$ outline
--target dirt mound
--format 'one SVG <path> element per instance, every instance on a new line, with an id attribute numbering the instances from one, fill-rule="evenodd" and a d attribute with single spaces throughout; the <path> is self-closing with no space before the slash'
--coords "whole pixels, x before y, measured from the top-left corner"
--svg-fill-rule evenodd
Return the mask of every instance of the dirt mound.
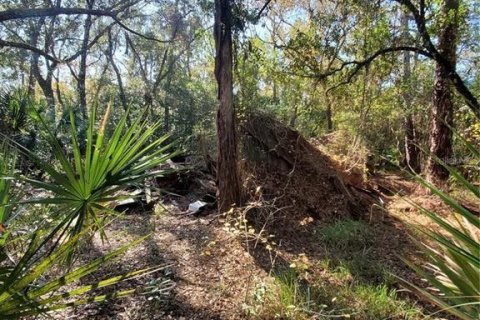
<path id="1" fill-rule="evenodd" d="M 342 178 L 342 174 L 336 170 L 333 162 L 324 154 L 312 145 L 296 131 L 284 125 L 266 114 L 255 113 L 248 116 L 242 127 L 244 139 L 243 143 L 245 158 L 245 171 L 251 176 L 246 178 L 247 184 L 253 192 L 258 192 L 259 185 L 266 198 L 277 199 L 276 206 L 287 208 L 283 212 L 285 218 L 306 218 L 300 216 L 307 216 L 317 219 L 349 217 L 360 218 L 368 214 L 375 200 L 375 196 L 369 191 L 363 190 L 349 181 Z"/>

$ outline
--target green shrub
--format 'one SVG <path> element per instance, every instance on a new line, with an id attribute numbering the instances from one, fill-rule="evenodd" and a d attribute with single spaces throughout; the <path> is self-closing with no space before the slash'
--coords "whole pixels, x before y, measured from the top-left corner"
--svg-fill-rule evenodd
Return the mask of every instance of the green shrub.
<path id="1" fill-rule="evenodd" d="M 60 245 L 47 255 L 44 241 L 52 236 L 39 231 L 35 232 L 31 237 L 27 250 L 21 254 L 20 260 L 11 266 L 5 256 L 0 258 L 0 319 L 16 319 L 21 317 L 37 315 L 52 311 L 94 302 L 98 302 L 121 297 L 137 292 L 141 292 L 142 288 L 124 290 L 120 291 L 112 290 L 107 294 L 99 294 L 96 290 L 112 286 L 120 282 L 151 273 L 163 269 L 158 267 L 148 268 L 109 278 L 87 285 L 83 285 L 72 288 L 72 284 L 95 271 L 133 246 L 144 240 L 143 238 L 121 247 L 89 263 L 80 266 L 71 271 L 67 271 L 58 276 L 51 275 L 51 270 L 57 265 L 62 263 L 67 255 L 78 245 L 78 241 L 86 234 L 87 228 Z M 1 245 L 0 252 L 2 252 L 5 246 Z"/>
<path id="2" fill-rule="evenodd" d="M 0 132 L 11 134 L 19 134 L 22 129 L 24 129 L 28 119 L 28 108 L 32 101 L 28 96 L 27 92 L 22 90 L 10 90 L 2 89 L 0 92 Z"/>
<path id="3" fill-rule="evenodd" d="M 315 312 L 323 310 L 326 306 L 321 303 L 325 300 L 322 295 L 323 292 L 314 286 L 311 286 L 302 279 L 294 269 L 288 269 L 287 270 L 278 272 L 274 274 L 275 278 L 275 283 L 278 288 L 278 304 L 276 308 L 276 317 L 299 318 L 306 318 L 309 312 Z"/>
<path id="4" fill-rule="evenodd" d="M 418 242 L 429 262 L 427 271 L 407 261 L 408 265 L 429 282 L 438 292 L 432 293 L 404 280 L 403 281 L 407 286 L 426 299 L 440 307 L 442 311 L 447 312 L 461 319 L 480 319 L 480 243 L 479 239 L 480 231 L 480 218 L 462 206 L 453 198 L 438 188 L 428 183 L 424 179 L 417 177 L 418 182 L 423 186 L 439 197 L 453 210 L 455 221 L 450 221 L 425 208 L 413 203 L 422 212 L 437 226 L 437 230 L 418 227 L 419 231 L 425 235 L 434 245 L 435 249 L 427 242 Z M 480 200 L 480 189 L 469 182 L 460 174 L 439 159 L 437 159 L 450 173 L 457 182 L 470 192 L 475 199 Z M 480 152 L 467 143 L 468 148 L 480 159 Z"/>
<path id="5" fill-rule="evenodd" d="M 6 225 L 11 216 L 14 211 L 15 203 L 18 199 L 18 195 L 15 195 L 12 189 L 12 177 L 15 172 L 15 155 L 11 149 L 6 144 L 2 144 L 0 147 L 0 245 L 4 244 L 9 233 L 6 227 Z"/>
<path id="6" fill-rule="evenodd" d="M 84 150 L 80 146 L 79 135 L 76 127 L 74 114 L 70 111 L 71 139 L 71 146 L 62 146 L 40 115 L 36 114 L 45 134 L 45 138 L 52 150 L 55 159 L 52 163 L 44 161 L 33 152 L 16 143 L 17 147 L 36 162 L 49 175 L 49 180 L 41 181 L 26 177 L 19 177 L 34 187 L 48 191 L 53 196 L 25 201 L 25 203 L 37 203 L 58 205 L 59 209 L 52 218 L 59 222 L 56 228 L 64 231 L 68 229 L 71 235 L 77 234 L 85 227 L 95 226 L 100 230 L 104 218 L 110 214 L 117 214 L 109 206 L 110 202 L 129 197 L 118 195 L 119 191 L 132 187 L 149 177 L 161 175 L 164 171 L 157 168 L 176 153 L 170 151 L 172 144 L 164 145 L 168 135 L 153 140 L 153 136 L 160 126 L 160 121 L 152 124 L 147 121 L 144 116 L 140 116 L 127 127 L 128 112 L 124 114 L 116 124 L 111 136 L 106 133 L 111 111 L 110 104 L 99 126 L 95 126 L 96 114 L 96 108 L 92 108 L 89 124 L 86 134 L 86 143 L 82 143 Z"/>
<path id="7" fill-rule="evenodd" d="M 416 319 L 421 318 L 421 314 L 419 310 L 407 302 L 399 299 L 396 290 L 390 289 L 385 285 L 372 286 L 370 285 L 359 285 L 352 290 L 352 295 L 350 298 L 355 302 L 352 309 L 353 318 L 374 320 L 379 319 Z M 343 302 L 346 306 L 351 301 L 348 297 L 344 297 Z"/>
<path id="8" fill-rule="evenodd" d="M 374 286 L 362 284 L 352 279 L 352 275 L 348 275 L 348 271 L 337 268 L 336 270 L 325 270 L 325 278 L 319 279 L 311 283 L 306 280 L 293 269 L 274 272 L 274 285 L 263 289 L 260 299 L 253 299 L 256 304 L 246 309 L 256 311 L 251 316 L 262 319 L 266 318 L 293 319 L 328 319 L 332 318 L 372 320 L 383 319 L 424 319 L 423 315 L 420 309 L 408 301 L 400 299 L 394 289 L 390 289 L 385 285 Z M 325 266 L 329 268 L 328 262 Z"/>
<path id="9" fill-rule="evenodd" d="M 168 152 L 170 145 L 163 146 L 166 136 L 159 139 L 150 139 L 159 126 L 159 122 L 151 126 L 144 119 L 138 118 L 129 128 L 125 128 L 127 113 L 122 117 L 110 136 L 105 135 L 106 128 L 111 110 L 109 106 L 98 130 L 95 126 L 95 108 L 92 112 L 89 125 L 85 150 L 81 150 L 72 112 L 71 130 L 72 146 L 63 148 L 40 115 L 36 114 L 46 134 L 45 138 L 51 147 L 55 158 L 52 163 L 45 162 L 33 152 L 12 139 L 9 140 L 42 167 L 49 174 L 49 180 L 41 181 L 21 176 L 15 177 L 29 183 L 34 187 L 45 190 L 53 196 L 17 202 L 12 195 L 11 180 L 14 170 L 14 162 L 10 159 L 8 150 L 0 159 L 0 220 L 2 224 L 0 248 L 0 319 L 16 319 L 93 302 L 98 302 L 121 297 L 137 292 L 145 291 L 143 287 L 119 291 L 110 288 L 117 283 L 157 271 L 164 267 L 152 267 L 105 279 L 89 285 L 74 286 L 77 281 L 94 272 L 113 259 L 145 239 L 136 240 L 90 262 L 57 274 L 54 270 L 63 264 L 67 258 L 71 258 L 75 249 L 86 236 L 97 230 L 103 231 L 108 214 L 117 214 L 107 206 L 112 201 L 123 198 L 116 193 L 140 182 L 149 177 L 161 174 L 162 170 L 153 170 L 176 153 Z M 28 203 L 59 206 L 51 220 L 53 226 L 42 224 L 29 227 L 35 232 L 22 236 L 9 236 L 11 226 L 16 224 L 3 225 L 11 216 L 12 204 L 23 205 Z M 26 247 L 11 245 L 26 239 L 29 243 Z M 7 256 L 7 251 L 13 248 L 21 251 Z M 170 283 L 162 282 L 168 288 L 156 288 L 157 292 L 169 289 Z M 105 294 L 96 291 L 110 286 L 109 292 Z M 62 236 L 67 230 L 71 231 L 69 239 Z M 53 239 L 57 239 L 54 246 L 51 245 Z"/>
<path id="10" fill-rule="evenodd" d="M 365 222 L 358 220 L 347 219 L 345 220 L 340 220 L 333 223 L 322 228 L 318 231 L 320 238 L 328 247 L 337 249 L 338 250 L 344 250 L 355 251 L 363 249 L 372 242 L 372 234 L 370 226 Z"/>

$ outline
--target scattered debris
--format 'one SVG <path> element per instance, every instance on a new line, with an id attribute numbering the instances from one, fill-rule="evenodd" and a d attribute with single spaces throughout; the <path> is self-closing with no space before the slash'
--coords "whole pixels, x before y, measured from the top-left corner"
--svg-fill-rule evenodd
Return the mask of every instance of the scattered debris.
<path id="1" fill-rule="evenodd" d="M 286 207 L 291 206 L 291 210 L 284 210 L 284 216 L 279 218 L 292 219 L 300 214 L 299 220 L 303 219 L 306 214 L 317 219 L 349 217 L 358 218 L 366 217 L 372 207 L 377 203 L 378 199 L 371 191 L 366 190 L 343 179 L 342 175 L 327 156 L 310 143 L 296 131 L 284 125 L 270 116 L 260 113 L 254 113 L 249 115 L 243 125 L 243 129 L 245 138 L 243 142 L 246 160 L 245 167 L 247 174 L 247 184 L 253 195 L 258 186 L 262 186 L 263 194 L 271 199 L 278 198 L 277 205 Z"/>
<path id="2" fill-rule="evenodd" d="M 200 202 L 199 200 L 189 204 L 188 208 L 187 213 L 191 214 L 195 214 L 199 212 L 204 209 L 207 205 L 208 203 L 201 201 Z"/>

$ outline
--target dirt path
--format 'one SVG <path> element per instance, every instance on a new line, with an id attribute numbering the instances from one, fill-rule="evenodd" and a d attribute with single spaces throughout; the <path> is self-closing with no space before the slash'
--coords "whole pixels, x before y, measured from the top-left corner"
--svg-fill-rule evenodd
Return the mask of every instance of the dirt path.
<path id="1" fill-rule="evenodd" d="M 262 244 L 249 253 L 239 239 L 238 234 L 225 230 L 224 224 L 220 223 L 213 214 L 203 217 L 185 216 L 178 208 L 170 206 L 168 211 L 161 214 L 147 213 L 125 215 L 110 226 L 108 230 L 109 243 L 102 244 L 99 239 L 95 239 L 95 247 L 85 255 L 90 259 L 151 232 L 152 236 L 110 265 L 103 268 L 109 273 L 101 273 L 84 280 L 85 284 L 104 276 L 122 273 L 155 265 L 170 265 L 166 270 L 130 282 L 120 287 L 124 288 L 142 286 L 147 283 L 158 284 L 165 280 L 173 281 L 175 287 L 169 294 L 164 296 L 154 294 L 137 295 L 105 303 L 95 303 L 55 315 L 59 319 L 241 319 L 246 317 L 244 307 L 258 283 L 271 283 L 274 279 L 268 275 L 269 271 L 280 268 L 287 268 L 292 261 L 304 254 L 309 258 L 309 272 L 313 278 L 326 279 L 328 271 L 322 263 L 335 250 L 323 244 L 314 230 L 322 226 L 321 222 L 313 222 L 309 225 L 303 225 L 304 231 L 293 235 L 283 234 L 281 242 L 274 250 L 277 255 L 274 268 L 272 268 L 270 253 Z M 372 225 L 371 229 L 375 231 L 374 238 L 368 242 L 368 257 L 374 261 L 361 261 L 367 265 L 357 267 L 353 276 L 361 281 L 378 282 L 375 266 L 381 265 L 398 274 L 405 275 L 405 269 L 396 255 L 411 249 L 404 233 L 402 224 L 396 219 L 387 218 L 383 221 Z M 337 255 L 338 263 L 348 262 L 343 255 Z M 267 232 L 275 233 L 275 229 Z"/>
<path id="2" fill-rule="evenodd" d="M 345 301 L 352 311 L 362 306 L 363 301 L 353 301 L 358 288 L 377 288 L 385 285 L 389 288 L 401 289 L 398 282 L 386 277 L 388 273 L 398 275 L 416 283 L 422 282 L 399 258 L 403 256 L 421 263 L 417 250 L 408 237 L 406 223 L 421 221 L 421 216 L 400 198 L 393 196 L 386 200 L 385 209 L 391 211 L 355 222 L 359 229 L 341 229 L 334 223 L 342 220 L 319 220 L 310 212 L 299 212 L 288 220 L 280 210 L 262 230 L 264 236 L 273 236 L 274 241 L 268 242 L 259 241 L 255 249 L 252 241 L 248 246 L 234 227 L 234 220 L 228 227 L 216 217 L 214 212 L 206 212 L 200 217 L 184 214 L 189 198 L 179 199 L 180 205 L 172 201 L 164 206 L 157 206 L 153 212 L 144 212 L 140 207 L 133 210 L 138 212 L 125 215 L 110 225 L 107 231 L 109 242 L 104 244 L 99 239 L 95 239 L 93 248 L 84 254 L 84 258 L 89 260 L 150 233 L 150 237 L 99 273 L 84 280 L 84 285 L 108 276 L 157 265 L 169 265 L 165 270 L 122 284 L 119 288 L 141 287 L 148 283 L 152 288 L 147 293 L 105 303 L 97 303 L 53 315 L 57 319 L 246 319 L 246 311 L 250 310 L 252 297 L 258 286 L 275 282 L 273 275 L 288 271 L 294 262 L 298 265 L 304 261 L 305 270 L 301 269 L 302 279 L 325 293 L 316 303 L 327 303 L 333 314 L 347 305 L 329 303 L 338 292 L 345 291 Z M 387 300 L 387 307 L 398 313 L 388 319 L 405 319 L 403 310 L 394 310 L 395 305 L 406 301 L 416 308 L 415 314 L 420 314 L 425 306 L 414 301 L 414 296 L 400 289 L 399 300 Z M 154 291 L 164 280 L 174 284 L 174 288 L 166 296 Z M 385 177 L 390 181 L 400 180 L 407 194 L 413 185 L 397 177 Z M 264 319 L 274 319 L 273 313 L 279 310 L 266 310 L 259 318 Z M 298 319 L 280 315 L 279 319 Z M 346 270 L 348 274 L 346 278 L 339 279 Z M 254 223 L 256 235 L 260 230 Z"/>
<path id="3" fill-rule="evenodd" d="M 137 295 L 107 303 L 96 303 L 57 315 L 56 318 L 69 319 L 87 318 L 92 319 L 240 319 L 243 314 L 242 305 L 255 282 L 268 276 L 244 249 L 234 235 L 225 231 L 217 221 L 212 221 L 212 217 L 200 218 L 183 215 L 178 208 L 170 206 L 169 211 L 162 214 L 147 213 L 126 215 L 111 225 L 108 230 L 109 243 L 102 244 L 99 239 L 95 239 L 95 248 L 87 253 L 89 259 L 149 233 L 153 234 L 140 245 L 132 249 L 110 266 L 105 267 L 109 275 L 154 265 L 170 265 L 167 270 L 135 280 L 133 287 L 143 285 L 148 282 L 159 283 L 167 279 L 174 282 L 175 286 L 169 295 L 161 296 L 153 294 Z M 94 278 L 85 279 L 85 284 L 94 279 L 100 279 L 101 273 Z"/>

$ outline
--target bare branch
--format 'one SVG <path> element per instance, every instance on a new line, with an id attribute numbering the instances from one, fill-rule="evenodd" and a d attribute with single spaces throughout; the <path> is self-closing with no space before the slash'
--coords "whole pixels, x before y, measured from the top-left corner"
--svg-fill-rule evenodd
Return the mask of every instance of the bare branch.
<path id="1" fill-rule="evenodd" d="M 397 2 L 406 7 L 413 15 L 417 29 L 422 39 L 424 48 L 430 53 L 432 59 L 434 60 L 446 70 L 449 78 L 457 90 L 464 98 L 467 104 L 477 117 L 480 119 L 480 105 L 477 99 L 464 83 L 464 82 L 457 72 L 455 66 L 450 63 L 436 48 L 431 39 L 426 26 L 425 17 L 425 0 L 420 0 L 420 9 L 417 9 L 415 5 L 409 0 L 394 0 Z"/>
<path id="2" fill-rule="evenodd" d="M 332 90 L 346 84 L 350 83 L 357 73 L 364 67 L 366 67 L 372 63 L 375 59 L 388 53 L 402 51 L 411 51 L 432 59 L 432 55 L 427 51 L 423 49 L 417 47 L 407 46 L 400 46 L 394 47 L 386 48 L 379 50 L 374 53 L 369 57 L 364 60 L 360 61 L 354 61 L 344 62 L 340 68 L 328 73 L 324 74 L 317 75 L 316 79 L 323 79 L 341 70 L 348 65 L 355 65 L 355 67 L 349 74 L 345 80 L 338 84 L 328 89 L 327 93 Z"/>
<path id="3" fill-rule="evenodd" d="M 93 38 L 88 45 L 87 48 L 89 51 L 99 40 L 99 39 L 103 37 L 107 32 L 111 30 L 111 29 L 116 23 L 114 22 L 106 27 Z M 67 62 L 71 62 L 75 60 L 80 56 L 81 52 L 81 49 L 74 54 L 69 57 L 62 60 L 62 62 L 69 63 Z"/>
<path id="4" fill-rule="evenodd" d="M 30 51 L 44 57 L 49 60 L 55 63 L 60 63 L 61 61 L 54 57 L 50 55 L 46 52 L 40 49 L 30 45 L 26 43 L 7 41 L 0 39 L 0 48 L 3 47 L 9 47 L 23 49 Z"/>
<path id="5" fill-rule="evenodd" d="M 412 51 L 429 58 L 432 58 L 431 54 L 427 51 L 417 47 L 409 46 L 399 46 L 397 47 L 392 47 L 386 48 L 379 50 L 374 53 L 369 57 L 364 60 L 360 61 L 355 60 L 342 62 L 339 67 L 335 68 L 323 73 L 299 74 L 295 74 L 298 76 L 320 80 L 323 80 L 330 76 L 342 71 L 346 67 L 351 65 L 355 65 L 355 67 L 349 75 L 344 83 L 340 84 L 348 84 L 353 78 L 360 70 L 362 68 L 367 66 L 373 62 L 377 58 L 388 53 L 402 51 Z"/>
<path id="6" fill-rule="evenodd" d="M 113 11 L 107 10 L 92 9 L 80 8 L 69 8 L 53 7 L 51 8 L 46 8 L 24 9 L 11 9 L 3 11 L 0 11 L 0 22 L 19 19 L 32 18 L 44 17 L 48 16 L 69 15 L 76 15 L 87 14 L 95 16 L 107 16 L 111 17 L 117 14 Z"/>
<path id="7" fill-rule="evenodd" d="M 264 5 L 260 10 L 257 15 L 255 20 L 259 20 L 262 14 L 266 9 L 268 6 L 272 1 L 273 0 L 266 0 L 265 4 Z"/>
<path id="8" fill-rule="evenodd" d="M 120 26 L 127 31 L 142 38 L 162 43 L 168 43 L 173 41 L 173 39 L 167 40 L 162 40 L 142 34 L 132 29 L 119 20 L 118 15 L 124 7 L 120 10 L 86 9 L 88 8 L 70 8 L 54 7 L 52 8 L 24 9 L 11 9 L 3 11 L 0 11 L 0 22 L 19 19 L 34 18 L 50 16 L 67 15 L 83 15 L 83 14 L 95 16 L 104 16 L 112 19 Z"/>

